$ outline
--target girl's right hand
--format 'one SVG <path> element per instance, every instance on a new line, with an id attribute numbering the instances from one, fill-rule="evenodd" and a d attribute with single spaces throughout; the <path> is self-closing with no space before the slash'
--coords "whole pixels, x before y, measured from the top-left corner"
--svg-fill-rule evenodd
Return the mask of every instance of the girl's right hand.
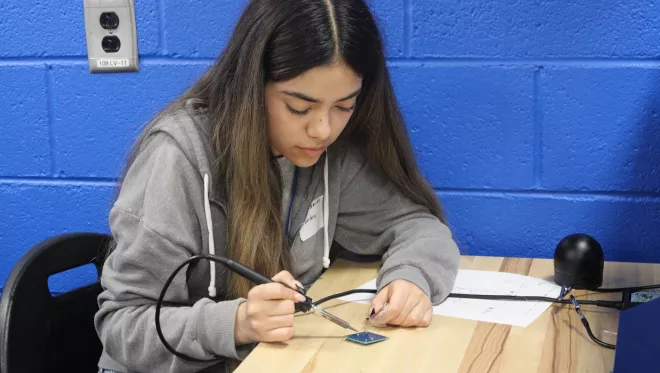
<path id="1" fill-rule="evenodd" d="M 259 342 L 280 342 L 288 340 L 293 336 L 294 328 L 294 322 L 295 302 L 304 302 L 306 297 L 292 289 L 302 285 L 287 271 L 282 271 L 273 277 L 273 283 L 259 285 L 251 289 L 247 297 L 247 301 L 240 304 L 237 309 L 234 336 L 237 345 Z"/>

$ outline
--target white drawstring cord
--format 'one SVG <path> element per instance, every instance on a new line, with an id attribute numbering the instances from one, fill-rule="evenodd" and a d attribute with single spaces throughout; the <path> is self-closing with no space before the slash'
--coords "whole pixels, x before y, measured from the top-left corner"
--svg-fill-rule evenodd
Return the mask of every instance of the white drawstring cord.
<path id="1" fill-rule="evenodd" d="M 204 173 L 204 187 L 205 191 L 204 204 L 207 227 L 209 238 L 208 237 L 209 247 L 209 255 L 215 255 L 214 239 L 213 228 L 210 205 L 209 200 L 209 181 L 208 174 Z M 216 297 L 216 279 L 215 262 L 210 260 L 210 282 L 208 290 L 210 298 Z"/>
<path id="2" fill-rule="evenodd" d="M 324 230 L 324 251 L 323 264 L 324 268 L 328 268 L 330 264 L 329 254 L 330 248 L 328 231 L 329 219 L 329 202 L 328 179 L 328 153 L 327 149 L 325 153 L 324 172 L 324 191 L 323 208 Z"/>

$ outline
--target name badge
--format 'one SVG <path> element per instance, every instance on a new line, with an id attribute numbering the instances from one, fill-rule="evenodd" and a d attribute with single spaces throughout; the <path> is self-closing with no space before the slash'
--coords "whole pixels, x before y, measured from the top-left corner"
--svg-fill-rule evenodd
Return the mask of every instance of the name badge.
<path id="1" fill-rule="evenodd" d="M 300 230 L 300 236 L 302 241 L 305 241 L 317 233 L 320 229 L 324 227 L 323 210 L 323 205 L 324 197 L 320 196 L 312 202 L 310 206 L 305 219 Z"/>

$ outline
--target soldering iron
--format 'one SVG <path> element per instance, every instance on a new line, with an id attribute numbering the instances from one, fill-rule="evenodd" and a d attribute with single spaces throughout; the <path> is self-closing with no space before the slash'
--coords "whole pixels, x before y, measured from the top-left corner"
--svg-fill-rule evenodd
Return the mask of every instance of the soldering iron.
<path id="1" fill-rule="evenodd" d="M 166 341 L 162 332 L 160 322 L 160 313 L 166 292 L 174 279 L 184 266 L 202 260 L 207 260 L 222 264 L 230 270 L 251 281 L 259 285 L 263 284 L 274 283 L 275 281 L 233 260 L 219 256 L 202 254 L 191 257 L 179 265 L 168 278 L 162 289 L 156 304 L 155 320 L 157 333 L 164 346 L 173 354 L 187 361 L 200 362 L 210 362 L 223 360 L 225 357 L 218 357 L 206 360 L 198 359 L 187 355 L 177 351 Z M 307 312 L 312 311 L 317 314 L 342 327 L 357 332 L 349 323 L 334 315 L 326 311 L 319 306 L 322 302 L 313 302 L 311 298 L 307 296 L 304 288 L 299 287 L 296 289 L 291 289 L 305 296 L 305 301 L 296 303 L 295 308 L 295 312 Z"/>

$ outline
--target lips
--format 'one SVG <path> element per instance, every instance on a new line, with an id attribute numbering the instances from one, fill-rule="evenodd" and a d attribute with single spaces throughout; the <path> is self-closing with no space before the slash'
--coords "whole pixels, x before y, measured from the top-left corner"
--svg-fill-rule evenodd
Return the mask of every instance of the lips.
<path id="1" fill-rule="evenodd" d="M 327 147 L 320 147 L 306 148 L 300 147 L 301 150 L 309 156 L 315 157 L 320 155 L 321 154 L 325 151 Z"/>

